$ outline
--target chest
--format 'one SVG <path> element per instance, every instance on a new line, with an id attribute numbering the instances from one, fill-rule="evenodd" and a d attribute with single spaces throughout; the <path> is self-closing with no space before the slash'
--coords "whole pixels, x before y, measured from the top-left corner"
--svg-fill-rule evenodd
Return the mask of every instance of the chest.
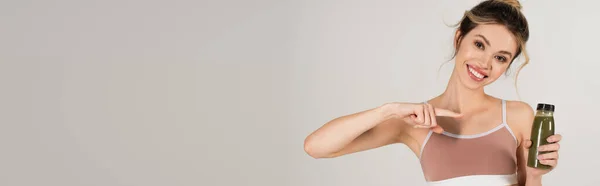
<path id="1" fill-rule="evenodd" d="M 505 123 L 502 111 L 495 109 L 488 109 L 477 113 L 468 115 L 461 118 L 436 117 L 437 123 L 439 125 L 446 131 L 450 133 L 466 135 L 470 135 L 482 133 L 491 130 L 496 127 Z"/>
<path id="2" fill-rule="evenodd" d="M 461 135 L 449 133 L 440 134 L 432 133 L 425 143 L 421 156 L 421 165 L 427 177 L 431 180 L 437 180 L 466 175 L 485 174 L 511 174 L 515 172 L 517 168 L 516 152 L 517 146 L 516 142 L 508 130 L 503 125 L 498 128 L 485 134 L 467 135 Z"/>

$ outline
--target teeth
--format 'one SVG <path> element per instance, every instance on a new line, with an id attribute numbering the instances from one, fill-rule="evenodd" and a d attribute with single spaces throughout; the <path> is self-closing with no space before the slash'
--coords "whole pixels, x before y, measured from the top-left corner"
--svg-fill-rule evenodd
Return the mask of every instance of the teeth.
<path id="1" fill-rule="evenodd" d="M 480 78 L 480 79 L 484 77 L 485 76 L 481 74 L 469 67 L 469 71 L 478 78 Z"/>

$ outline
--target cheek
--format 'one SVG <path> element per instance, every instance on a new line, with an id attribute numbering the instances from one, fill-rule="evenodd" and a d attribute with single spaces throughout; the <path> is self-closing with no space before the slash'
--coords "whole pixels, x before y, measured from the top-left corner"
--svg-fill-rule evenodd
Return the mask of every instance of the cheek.
<path id="1" fill-rule="evenodd" d="M 473 58 L 477 55 L 477 51 L 474 49 L 468 46 L 464 46 L 464 44 L 461 49 L 458 52 L 456 58 L 458 62 L 458 59 L 460 63 L 464 63 L 467 60 Z"/>
<path id="2" fill-rule="evenodd" d="M 508 63 L 504 64 L 498 64 L 493 66 L 492 69 L 491 76 L 495 79 L 503 75 L 506 71 L 508 67 Z"/>

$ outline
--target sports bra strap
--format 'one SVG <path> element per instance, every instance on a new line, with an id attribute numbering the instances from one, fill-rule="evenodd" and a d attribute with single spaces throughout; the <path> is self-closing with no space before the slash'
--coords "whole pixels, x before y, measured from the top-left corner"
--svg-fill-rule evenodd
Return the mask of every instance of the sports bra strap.
<path id="1" fill-rule="evenodd" d="M 502 123 L 506 123 L 506 102 L 503 98 L 502 103 Z"/>

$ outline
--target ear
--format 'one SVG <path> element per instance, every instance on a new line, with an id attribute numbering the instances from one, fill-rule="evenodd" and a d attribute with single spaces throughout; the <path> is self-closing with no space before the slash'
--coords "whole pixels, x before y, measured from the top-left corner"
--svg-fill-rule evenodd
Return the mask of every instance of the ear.
<path id="1" fill-rule="evenodd" d="M 454 48 L 458 48 L 458 46 L 460 42 L 460 40 L 463 38 L 460 38 L 461 33 L 460 30 L 457 30 L 455 34 L 454 41 Z"/>

